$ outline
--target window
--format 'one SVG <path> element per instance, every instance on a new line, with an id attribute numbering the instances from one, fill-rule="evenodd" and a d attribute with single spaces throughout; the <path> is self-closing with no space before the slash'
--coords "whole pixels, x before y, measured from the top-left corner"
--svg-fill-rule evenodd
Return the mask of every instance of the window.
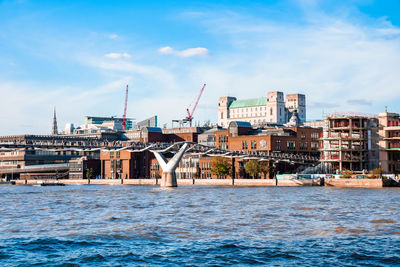
<path id="1" fill-rule="evenodd" d="M 288 141 L 287 144 L 287 148 L 290 149 L 295 149 L 295 141 Z"/>
<path id="2" fill-rule="evenodd" d="M 247 141 L 242 141 L 242 149 L 248 149 Z"/>
<path id="3" fill-rule="evenodd" d="M 251 142 L 251 149 L 257 149 L 257 141 L 253 140 Z"/>
<path id="4" fill-rule="evenodd" d="M 270 108 L 270 113 L 271 117 L 273 114 L 273 110 L 274 109 Z"/>
<path id="5" fill-rule="evenodd" d="M 319 138 L 319 133 L 317 132 L 312 132 L 311 134 L 311 138 L 314 139 L 314 140 Z"/>
<path id="6" fill-rule="evenodd" d="M 110 154 L 110 158 L 114 158 L 114 151 L 111 151 Z"/>
<path id="7" fill-rule="evenodd" d="M 277 142 L 276 140 L 277 150 L 281 150 L 281 142 L 279 139 Z"/>

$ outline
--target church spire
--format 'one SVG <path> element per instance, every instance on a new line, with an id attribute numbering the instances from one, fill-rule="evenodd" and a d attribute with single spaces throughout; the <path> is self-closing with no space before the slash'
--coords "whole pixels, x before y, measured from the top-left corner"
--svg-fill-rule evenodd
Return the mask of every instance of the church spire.
<path id="1" fill-rule="evenodd" d="M 54 114 L 53 118 L 52 131 L 52 135 L 57 135 L 58 133 L 57 123 L 56 114 L 56 107 L 54 107 Z"/>

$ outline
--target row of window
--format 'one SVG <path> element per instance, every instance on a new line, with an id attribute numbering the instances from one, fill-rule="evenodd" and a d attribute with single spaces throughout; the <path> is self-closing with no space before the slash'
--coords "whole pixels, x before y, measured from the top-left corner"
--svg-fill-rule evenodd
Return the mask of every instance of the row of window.
<path id="1" fill-rule="evenodd" d="M 150 167 L 151 170 L 159 170 L 159 165 L 157 164 L 151 164 Z"/>
<path id="2" fill-rule="evenodd" d="M 227 135 L 223 135 L 223 137 L 221 134 L 219 137 L 218 135 L 218 140 L 220 143 L 224 142 L 228 142 L 228 136 Z"/>
<path id="3" fill-rule="evenodd" d="M 19 152 L 17 151 L 13 151 L 9 152 L 0 152 L 0 155 L 3 156 L 14 156 L 19 154 Z"/>
<path id="4" fill-rule="evenodd" d="M 115 156 L 117 157 L 115 158 L 120 158 L 120 151 L 116 151 Z M 114 151 L 111 151 L 110 154 L 110 158 L 114 158 Z"/>
<path id="5" fill-rule="evenodd" d="M 229 111 L 233 114 L 238 114 L 239 112 L 239 115 L 243 114 L 245 111 L 248 117 L 249 112 L 265 111 L 263 113 L 259 113 L 260 115 L 258 116 L 262 116 L 262 114 L 266 116 L 267 114 L 267 108 L 265 107 L 260 107 L 259 110 L 256 106 L 256 108 L 250 108 L 250 111 L 249 108 L 243 109 L 245 108 L 239 109 L 230 109 Z M 279 112 L 279 114 L 281 117 L 283 112 L 283 108 L 278 108 Z M 270 115 L 272 116 L 273 114 L 273 110 L 272 106 L 269 110 Z M 251 114 L 253 114 L 252 112 Z"/>
<path id="6" fill-rule="evenodd" d="M 319 133 L 317 132 L 312 132 L 311 135 L 311 139 L 315 139 L 313 140 L 318 139 L 319 139 Z"/>
<path id="7" fill-rule="evenodd" d="M 115 171 L 114 170 L 120 171 L 122 168 L 122 161 L 120 160 L 111 160 L 111 164 L 110 167 L 111 171 Z M 135 162 L 136 164 L 136 161 Z"/>
<path id="8" fill-rule="evenodd" d="M 0 166 L 14 166 L 18 164 L 18 161 L 0 161 Z"/>
<path id="9" fill-rule="evenodd" d="M 201 178 L 204 179 L 212 178 L 212 174 L 208 172 L 203 173 L 201 174 Z"/>
<path id="10" fill-rule="evenodd" d="M 260 106 L 262 107 L 256 107 L 252 108 L 254 107 L 248 108 L 235 108 L 237 109 L 233 108 L 229 110 L 233 112 L 232 113 L 244 112 L 244 111 L 246 112 L 251 111 L 249 112 L 258 111 L 266 111 L 266 107 L 264 106 Z"/>
<path id="11" fill-rule="evenodd" d="M 228 144 L 220 144 L 219 147 L 219 149 L 226 150 L 230 149 L 229 148 Z"/>
<path id="12" fill-rule="evenodd" d="M 203 162 L 201 166 L 201 169 L 204 170 L 210 170 L 211 168 L 211 163 L 209 162 Z"/>
<path id="13" fill-rule="evenodd" d="M 197 166 L 196 162 L 192 161 L 181 161 L 179 164 L 179 168 L 193 168 Z"/>

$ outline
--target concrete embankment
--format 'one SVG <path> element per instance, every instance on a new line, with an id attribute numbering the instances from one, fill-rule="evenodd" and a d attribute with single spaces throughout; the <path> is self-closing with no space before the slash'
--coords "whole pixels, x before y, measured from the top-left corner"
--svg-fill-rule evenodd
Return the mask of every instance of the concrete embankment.
<path id="1" fill-rule="evenodd" d="M 384 187 L 384 184 L 382 179 L 325 179 L 325 186 L 342 187 L 352 187 L 371 188 L 380 188 Z"/>
<path id="2" fill-rule="evenodd" d="M 376 188 L 381 188 L 387 186 L 393 186 L 393 183 L 388 183 L 381 179 L 233 179 L 178 179 L 177 182 L 179 186 L 190 186 L 194 185 L 215 186 L 236 186 L 238 187 L 243 186 L 247 187 L 256 186 L 262 187 L 269 186 L 319 186 L 342 187 Z M 64 179 L 62 180 L 57 180 L 61 183 L 68 185 L 160 185 L 160 179 Z M 38 180 L 15 180 L 15 185 L 36 185 Z"/>

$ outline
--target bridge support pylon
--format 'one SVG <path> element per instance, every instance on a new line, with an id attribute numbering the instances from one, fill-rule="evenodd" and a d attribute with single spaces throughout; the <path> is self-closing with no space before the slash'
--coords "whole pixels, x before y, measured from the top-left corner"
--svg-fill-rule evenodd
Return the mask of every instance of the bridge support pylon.
<path id="1" fill-rule="evenodd" d="M 175 187 L 179 186 L 177 184 L 176 173 L 175 171 L 178 166 L 181 159 L 187 148 L 188 144 L 186 142 L 180 149 L 168 163 L 164 156 L 159 152 L 153 151 L 153 152 L 163 171 L 162 174 L 160 186 L 163 187 Z"/>

